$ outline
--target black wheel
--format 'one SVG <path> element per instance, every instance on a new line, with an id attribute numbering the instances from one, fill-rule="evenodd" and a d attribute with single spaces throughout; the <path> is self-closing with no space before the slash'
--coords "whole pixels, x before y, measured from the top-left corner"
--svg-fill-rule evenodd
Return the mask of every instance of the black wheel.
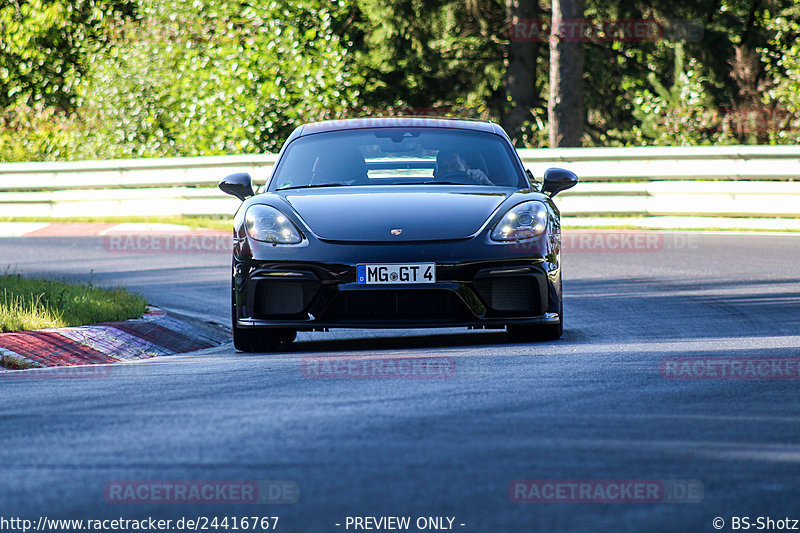
<path id="1" fill-rule="evenodd" d="M 235 293 L 232 287 L 232 324 L 233 340 L 234 346 L 237 350 L 250 353 L 276 351 L 286 347 L 293 342 L 296 337 L 296 331 L 289 329 L 245 328 L 237 327 L 237 323 Z"/>
<path id="2" fill-rule="evenodd" d="M 556 324 L 537 325 L 525 326 L 508 326 L 507 330 L 511 339 L 515 341 L 547 341 L 559 339 L 563 333 L 563 322 L 560 321 Z"/>
<path id="3" fill-rule="evenodd" d="M 519 341 L 546 341 L 557 340 L 562 336 L 564 319 L 563 308 L 563 295 L 560 293 L 558 311 L 559 319 L 556 324 L 507 326 L 508 333 L 512 340 Z"/>
<path id="4" fill-rule="evenodd" d="M 276 351 L 288 347 L 296 337 L 296 332 L 293 330 L 283 329 L 241 328 L 233 326 L 233 334 L 234 346 L 237 350 L 250 353 Z"/>

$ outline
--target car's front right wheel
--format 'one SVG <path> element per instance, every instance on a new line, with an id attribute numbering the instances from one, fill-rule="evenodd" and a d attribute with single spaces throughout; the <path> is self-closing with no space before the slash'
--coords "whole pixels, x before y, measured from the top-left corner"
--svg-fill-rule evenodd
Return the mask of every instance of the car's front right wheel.
<path id="1" fill-rule="evenodd" d="M 563 335 L 563 318 L 557 324 L 553 324 L 525 326 L 508 326 L 507 329 L 509 336 L 513 341 L 521 341 L 525 342 L 557 340 Z"/>
<path id="2" fill-rule="evenodd" d="M 534 325 L 511 325 L 507 326 L 507 331 L 510 338 L 514 341 L 544 341 L 557 340 L 562 336 L 564 319 L 563 308 L 563 296 L 560 295 L 558 313 L 559 319 L 556 324 Z"/>

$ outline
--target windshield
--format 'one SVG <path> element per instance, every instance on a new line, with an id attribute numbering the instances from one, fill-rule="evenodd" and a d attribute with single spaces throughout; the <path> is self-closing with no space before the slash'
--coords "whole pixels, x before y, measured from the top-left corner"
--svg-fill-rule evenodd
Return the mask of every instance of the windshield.
<path id="1" fill-rule="evenodd" d="M 524 188 L 527 184 L 508 143 L 497 135 L 480 132 L 426 128 L 377 128 L 373 129 L 321 133 L 298 138 L 288 146 L 278 165 L 268 186 L 269 191 L 317 187 L 425 184 L 432 185 L 448 184 L 494 186 Z"/>

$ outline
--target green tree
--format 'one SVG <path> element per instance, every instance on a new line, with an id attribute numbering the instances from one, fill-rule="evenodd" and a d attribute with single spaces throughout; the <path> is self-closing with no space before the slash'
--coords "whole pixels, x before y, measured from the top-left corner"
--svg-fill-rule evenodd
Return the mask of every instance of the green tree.
<path id="1" fill-rule="evenodd" d="M 684 49 L 681 43 L 674 44 L 675 58 L 672 87 L 665 87 L 652 71 L 647 77 L 650 87 L 639 91 L 634 98 L 634 107 L 633 114 L 640 124 L 633 127 L 631 131 L 636 144 L 693 145 L 705 145 L 720 142 L 732 142 L 731 132 L 723 114 L 715 105 L 706 89 L 707 80 L 704 78 L 697 60 L 692 57 L 686 65 Z"/>
<path id="2" fill-rule="evenodd" d="M 596 21 L 643 19 L 693 24 L 698 33 L 652 40 L 588 39 L 572 47 L 584 56 L 583 66 L 566 67 L 551 84 L 545 42 L 515 40 L 510 31 L 515 20 L 552 17 L 550 0 L 200 0 L 172 3 L 162 0 L 7 0 L 0 8 L 0 161 L 216 154 L 275 151 L 298 123 L 319 119 L 376 114 L 429 113 L 493 119 L 502 123 L 518 146 L 547 146 L 548 98 L 556 109 L 563 96 L 547 97 L 583 83 L 583 95 L 566 106 L 582 118 L 585 134 L 578 140 L 586 145 L 798 142 L 800 78 L 800 0 L 698 0 L 687 4 L 666 0 L 583 0 L 585 18 Z M 553 121 L 556 138 L 563 124 Z M 563 72 L 575 78 L 565 83 Z"/>
<path id="3" fill-rule="evenodd" d="M 769 80 L 769 88 L 763 98 L 764 104 L 759 123 L 767 130 L 770 143 L 783 144 L 800 144 L 800 1 L 793 5 L 774 12 L 768 20 L 769 29 L 774 31 L 768 46 L 759 50 L 765 65 L 765 70 Z"/>
<path id="4" fill-rule="evenodd" d="M 289 3 L 266 0 L 251 3 L 223 0 L 197 0 L 192 3 L 174 3 L 163 0 L 141 0 L 140 17 L 115 28 L 110 45 L 99 52 L 90 80 L 82 92 L 82 107 L 93 126 L 92 152 L 97 156 L 112 157 L 179 155 L 183 156 L 275 151 L 294 127 L 303 122 L 337 117 L 356 105 L 356 93 L 351 86 L 345 60 L 346 52 L 331 26 L 343 5 L 315 0 L 301 0 Z"/>
<path id="5" fill-rule="evenodd" d="M 80 82 L 88 67 L 88 57 L 105 44 L 105 22 L 109 19 L 131 17 L 135 11 L 132 1 L 117 0 L 7 0 L 0 4 L 0 108 L 5 109 L 17 103 L 30 104 L 40 102 L 66 111 L 71 109 L 74 103 L 76 86 Z"/>
<path id="6" fill-rule="evenodd" d="M 574 147 L 581 146 L 584 129 L 584 93 L 583 89 L 584 49 L 581 36 L 563 36 L 565 22 L 582 19 L 584 15 L 584 0 L 554 0 L 552 7 L 552 34 L 550 40 L 550 90 L 548 102 L 548 115 L 550 124 L 549 141 L 550 147 Z"/>
<path id="7" fill-rule="evenodd" d="M 504 84 L 504 90 L 506 97 L 506 107 L 501 110 L 500 123 L 518 145 L 523 146 L 528 142 L 533 141 L 533 124 L 537 125 L 539 130 L 543 130 L 541 122 L 538 118 L 537 109 L 543 107 L 539 83 L 538 65 L 542 51 L 545 47 L 543 43 L 544 39 L 540 34 L 541 9 L 538 0 L 506 0 L 506 17 L 509 24 L 509 44 L 506 54 Z"/>
<path id="8" fill-rule="evenodd" d="M 502 85 L 504 52 L 508 41 L 504 2 L 499 0 L 356 0 L 357 12 L 348 30 L 352 36 L 355 68 L 361 80 L 361 100 L 367 111 L 388 112 L 403 110 L 417 112 L 454 109 L 462 115 L 477 116 L 496 115 L 504 105 Z"/>
<path id="9" fill-rule="evenodd" d="M 90 65 L 90 57 L 106 45 L 106 31 L 110 23 L 132 17 L 136 11 L 133 1 L 121 0 L 9 0 L 0 4 L 0 161 L 70 158 L 86 127 L 76 114 L 78 89 L 83 82 Z"/>

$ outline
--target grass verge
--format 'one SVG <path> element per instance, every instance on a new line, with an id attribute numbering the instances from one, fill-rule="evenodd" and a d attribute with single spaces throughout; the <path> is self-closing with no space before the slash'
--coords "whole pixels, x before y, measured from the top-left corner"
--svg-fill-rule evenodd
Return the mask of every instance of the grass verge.
<path id="1" fill-rule="evenodd" d="M 110 289 L 97 288 L 92 285 L 66 281 L 26 278 L 20 274 L 7 274 L 0 276 L 0 332 L 11 332 L 50 328 L 88 325 L 103 322 L 118 321 L 141 317 L 146 309 L 146 302 L 141 296 L 130 293 L 122 288 Z"/>
<path id="2" fill-rule="evenodd" d="M 2 367 L 13 370 L 22 370 L 34 368 L 39 368 L 43 367 L 43 365 L 38 364 L 18 359 L 18 358 L 8 356 L 0 357 L 0 367 Z"/>

